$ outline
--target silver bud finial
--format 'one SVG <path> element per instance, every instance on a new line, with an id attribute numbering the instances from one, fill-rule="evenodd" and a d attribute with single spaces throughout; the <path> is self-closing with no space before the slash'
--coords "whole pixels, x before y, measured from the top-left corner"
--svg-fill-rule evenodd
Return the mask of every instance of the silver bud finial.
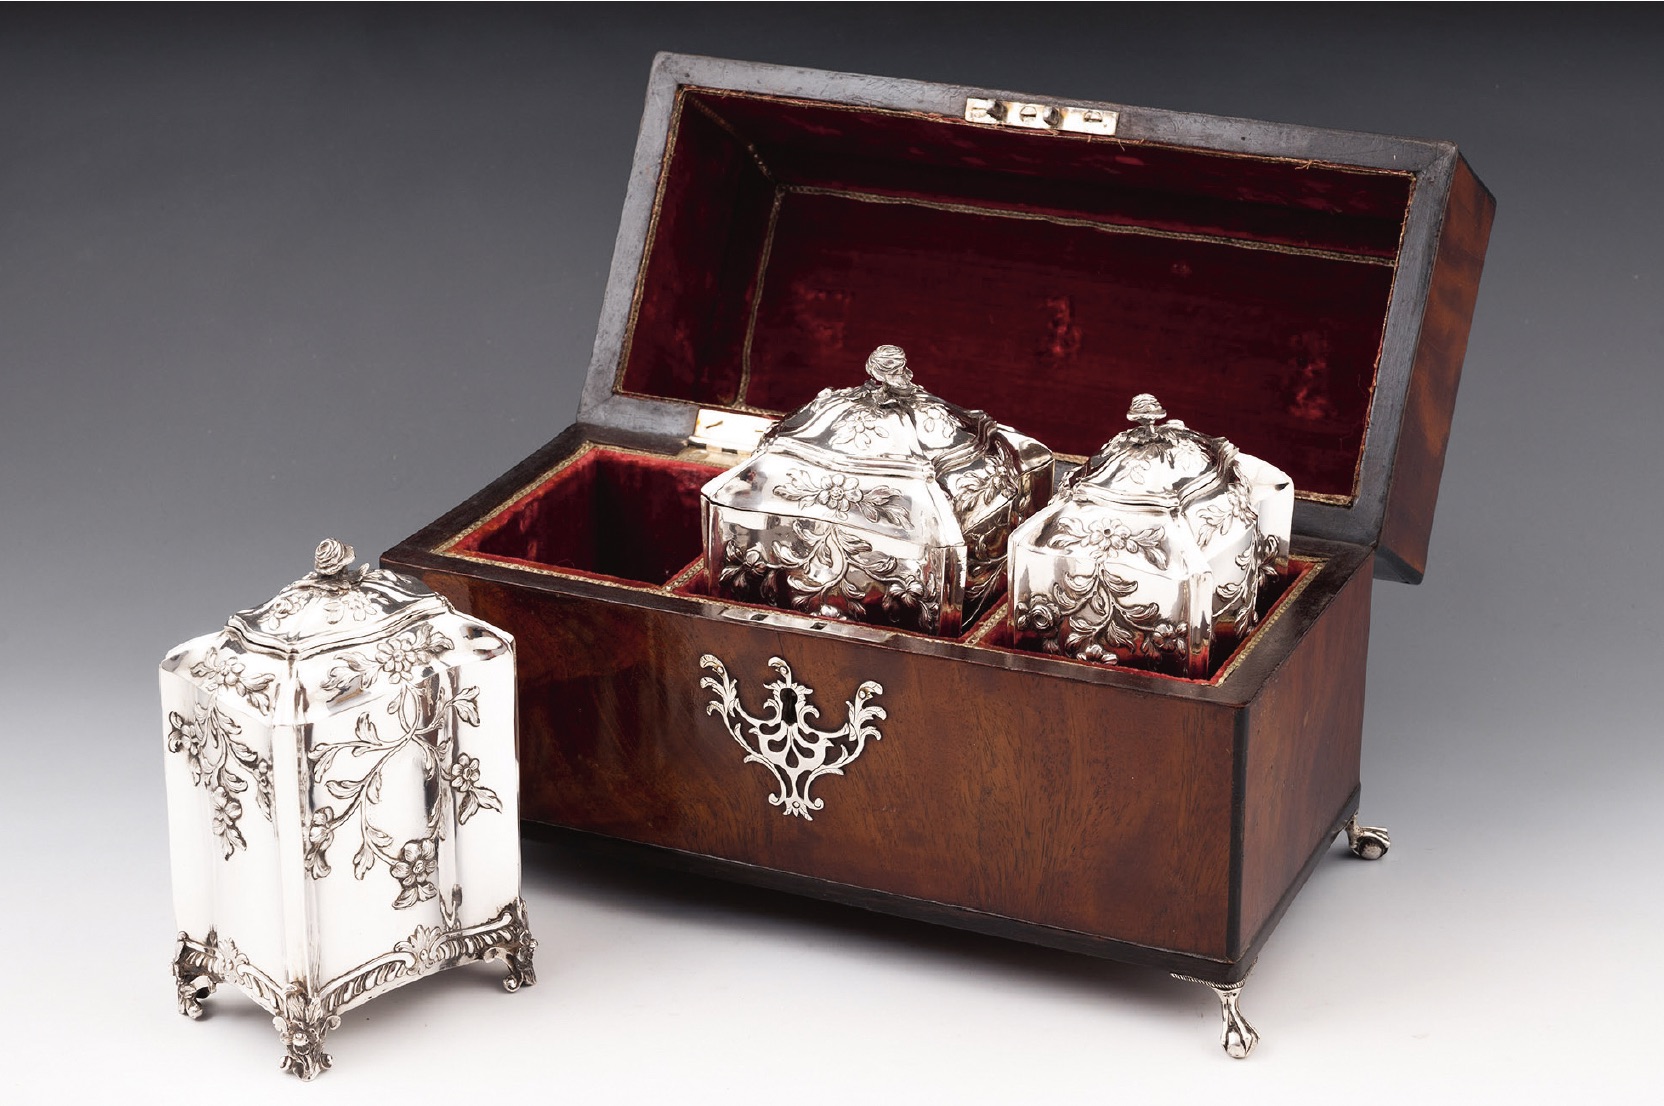
<path id="1" fill-rule="evenodd" d="M 1134 396 L 1126 416 L 1129 421 L 1140 423 L 1147 428 L 1153 427 L 1154 423 L 1167 417 L 1167 412 L 1152 394 L 1144 393 Z"/>
<path id="2" fill-rule="evenodd" d="M 898 346 L 887 344 L 877 347 L 866 361 L 865 368 L 869 377 L 894 391 L 905 392 L 913 390 L 912 377 L 904 351 Z"/>
<path id="3" fill-rule="evenodd" d="M 355 556 L 353 547 L 331 537 L 319 543 L 316 549 L 314 563 L 317 576 L 333 576 L 351 565 Z"/>

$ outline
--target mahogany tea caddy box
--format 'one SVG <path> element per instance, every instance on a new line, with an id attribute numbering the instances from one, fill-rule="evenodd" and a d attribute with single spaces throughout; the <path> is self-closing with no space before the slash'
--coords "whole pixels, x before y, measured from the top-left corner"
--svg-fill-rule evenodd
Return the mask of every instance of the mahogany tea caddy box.
<path id="1" fill-rule="evenodd" d="M 1213 987 L 1221 999 L 1226 1050 L 1245 1056 L 1256 1036 L 1235 1008 L 1241 985 L 1277 921 L 1340 831 L 1360 856 L 1380 856 L 1387 838 L 1356 823 L 1372 579 L 1420 580 L 1494 201 L 1452 144 L 677 55 L 654 64 L 595 348 L 575 426 L 382 558 L 518 640 L 522 817 L 685 869 L 1170 971 Z M 1205 678 L 1182 678 L 1013 649 L 1007 601 L 947 638 L 713 599 L 701 569 L 701 486 L 744 456 L 764 428 L 827 388 L 860 384 L 866 355 L 886 342 L 902 346 L 922 385 L 1049 445 L 1066 470 L 1120 430 L 1133 395 L 1154 391 L 1175 416 L 1283 469 L 1296 487 L 1290 574 L 1263 595 L 1259 625 L 1244 642 L 1216 650 Z"/>

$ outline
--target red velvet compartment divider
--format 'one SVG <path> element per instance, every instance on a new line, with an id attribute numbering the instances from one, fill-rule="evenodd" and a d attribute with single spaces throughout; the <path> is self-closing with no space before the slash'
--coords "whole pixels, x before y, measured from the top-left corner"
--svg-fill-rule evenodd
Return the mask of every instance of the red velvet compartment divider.
<path id="1" fill-rule="evenodd" d="M 886 341 L 906 348 L 919 384 L 961 405 L 981 408 L 1066 455 L 1087 455 L 1124 427 L 1127 403 L 1136 392 L 1154 391 L 1173 415 L 1286 469 L 1302 495 L 1343 502 L 1353 497 L 1398 247 L 1413 184 L 1408 174 L 1064 135 L 1037 136 L 945 118 L 703 90 L 683 90 L 616 390 L 779 415 L 801 406 L 823 387 L 858 384 L 867 352 Z"/>

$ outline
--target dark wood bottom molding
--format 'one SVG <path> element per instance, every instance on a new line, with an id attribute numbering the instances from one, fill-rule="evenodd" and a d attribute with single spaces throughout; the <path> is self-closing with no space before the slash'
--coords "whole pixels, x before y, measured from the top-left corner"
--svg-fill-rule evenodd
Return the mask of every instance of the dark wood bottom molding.
<path id="1" fill-rule="evenodd" d="M 532 838 L 577 847 L 594 854 L 633 863 L 644 863 L 698 876 L 713 877 L 977 933 L 1184 975 L 1212 983 L 1229 984 L 1245 979 L 1270 934 L 1358 806 L 1359 790 L 1355 788 L 1241 958 L 1222 961 L 1019 920 L 963 907 L 888 893 L 654 845 L 630 842 L 585 831 L 528 821 L 522 823 L 522 833 Z"/>

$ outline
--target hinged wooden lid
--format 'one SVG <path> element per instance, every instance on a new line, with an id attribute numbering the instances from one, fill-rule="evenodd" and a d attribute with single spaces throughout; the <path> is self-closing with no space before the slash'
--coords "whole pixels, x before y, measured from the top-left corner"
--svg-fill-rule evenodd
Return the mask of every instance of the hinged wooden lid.
<path id="1" fill-rule="evenodd" d="M 1419 581 L 1494 201 L 1450 143 L 1361 134 L 678 55 L 660 55 L 655 64 L 579 421 L 687 440 L 702 410 L 778 418 L 826 388 L 858 383 L 866 353 L 883 342 L 904 346 L 921 385 L 962 406 L 980 408 L 1067 456 L 1085 456 L 1114 434 L 1132 394 L 1156 390 L 1176 417 L 1288 470 L 1298 489 L 1295 532 L 1378 547 L 1378 574 Z"/>

